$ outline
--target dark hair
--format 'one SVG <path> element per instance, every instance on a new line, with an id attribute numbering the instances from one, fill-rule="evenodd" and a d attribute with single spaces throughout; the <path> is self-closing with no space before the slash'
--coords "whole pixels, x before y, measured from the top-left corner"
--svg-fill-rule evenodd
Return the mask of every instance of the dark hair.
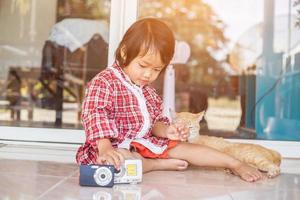
<path id="1" fill-rule="evenodd" d="M 151 18 L 144 18 L 134 23 L 126 32 L 115 53 L 116 59 L 121 67 L 125 67 L 135 58 L 139 55 L 143 56 L 146 55 L 149 50 L 155 50 L 160 54 L 161 60 L 166 66 L 169 64 L 174 54 L 175 42 L 174 36 L 170 28 L 163 22 L 157 19 Z M 122 58 L 121 53 L 122 49 L 125 54 L 124 58 Z"/>

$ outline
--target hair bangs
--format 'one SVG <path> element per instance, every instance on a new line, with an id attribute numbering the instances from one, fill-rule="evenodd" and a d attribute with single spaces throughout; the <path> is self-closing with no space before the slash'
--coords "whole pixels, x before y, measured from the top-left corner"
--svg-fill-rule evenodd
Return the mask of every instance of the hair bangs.
<path id="1" fill-rule="evenodd" d="M 154 53 L 159 55 L 163 64 L 168 65 L 173 56 L 174 52 L 175 44 L 175 40 L 172 32 L 166 24 L 159 20 L 152 18 L 146 18 L 136 22 L 128 29 L 119 45 L 118 49 L 116 51 L 116 59 L 119 63 L 121 67 L 127 66 L 132 60 L 138 56 L 144 56 L 148 53 Z"/>

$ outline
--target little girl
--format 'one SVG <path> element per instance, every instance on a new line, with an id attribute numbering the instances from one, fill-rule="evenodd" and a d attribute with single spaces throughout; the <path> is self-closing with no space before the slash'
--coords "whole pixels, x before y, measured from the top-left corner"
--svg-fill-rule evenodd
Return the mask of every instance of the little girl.
<path id="1" fill-rule="evenodd" d="M 208 147 L 185 142 L 188 137 L 189 129 L 180 124 L 170 124 L 168 119 L 162 115 L 162 100 L 150 85 L 165 68 L 173 57 L 175 42 L 173 34 L 166 24 L 156 19 L 148 18 L 135 22 L 126 32 L 116 51 L 116 60 L 113 66 L 109 67 L 94 77 L 88 84 L 82 108 L 82 119 L 86 137 L 85 144 L 79 148 L 76 157 L 78 164 L 112 164 L 118 169 L 125 158 L 142 158 L 144 172 L 155 170 L 185 170 L 189 164 L 199 166 L 208 166 L 229 168 L 235 174 L 247 181 L 256 181 L 262 177 L 261 173 L 255 169 L 230 156 Z"/>

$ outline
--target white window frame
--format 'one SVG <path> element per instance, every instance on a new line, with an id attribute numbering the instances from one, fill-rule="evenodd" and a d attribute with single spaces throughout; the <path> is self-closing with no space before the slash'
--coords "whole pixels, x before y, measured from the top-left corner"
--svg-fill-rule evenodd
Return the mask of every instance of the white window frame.
<path id="1" fill-rule="evenodd" d="M 110 29 L 109 46 L 109 56 L 108 61 L 109 65 L 112 65 L 114 61 L 114 53 L 117 48 L 119 43 L 122 39 L 123 35 L 133 22 L 134 23 L 137 19 L 138 0 L 112 0 L 111 3 Z"/>
<path id="2" fill-rule="evenodd" d="M 19 143 L 29 142 L 34 143 L 44 143 L 63 144 L 67 145 L 74 144 L 79 144 L 83 143 L 85 139 L 85 135 L 83 130 L 62 129 L 48 128 L 39 128 L 17 127 L 12 127 L 0 126 L 0 143 Z M 109 37 L 109 45 L 108 62 L 110 66 L 114 61 L 114 53 L 124 33 L 131 24 L 137 20 L 138 6 L 138 0 L 111 0 L 110 26 Z M 280 152 L 284 158 L 300 158 L 300 142 L 288 141 L 279 141 L 257 140 L 236 140 L 232 139 L 229 141 L 235 141 L 240 142 L 260 144 L 274 149 Z"/>

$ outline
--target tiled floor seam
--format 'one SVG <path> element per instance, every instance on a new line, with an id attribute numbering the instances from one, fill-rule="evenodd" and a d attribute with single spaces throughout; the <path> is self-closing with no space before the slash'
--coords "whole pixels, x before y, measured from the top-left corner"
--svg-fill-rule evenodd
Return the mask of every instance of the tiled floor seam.
<path id="1" fill-rule="evenodd" d="M 65 181 L 73 176 L 77 173 L 77 170 L 76 170 L 68 176 L 63 178 L 63 179 L 58 182 L 51 187 L 43 193 L 38 197 L 37 196 L 37 200 L 41 199 L 43 197 L 49 193 L 51 191 L 61 184 Z"/>

